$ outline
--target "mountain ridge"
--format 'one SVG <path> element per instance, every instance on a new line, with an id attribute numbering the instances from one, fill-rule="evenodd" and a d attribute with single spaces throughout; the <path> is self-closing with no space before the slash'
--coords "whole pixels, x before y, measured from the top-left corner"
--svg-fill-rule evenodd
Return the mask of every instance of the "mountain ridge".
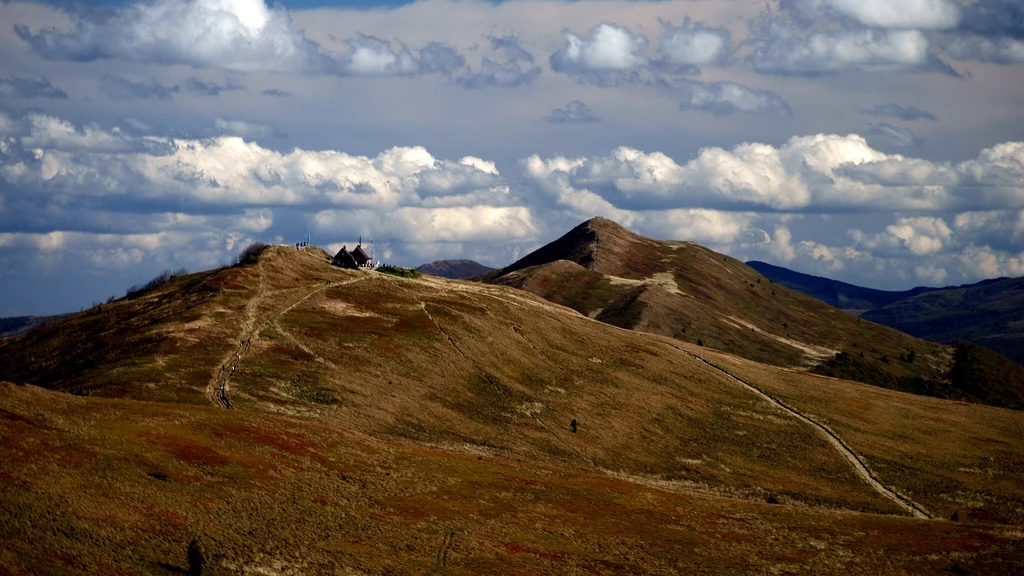
<path id="1" fill-rule="evenodd" d="M 653 333 L 707 346 L 760 362 L 830 374 L 842 373 L 846 377 L 901 390 L 967 400 L 978 397 L 960 388 L 967 380 L 950 378 L 954 355 L 951 349 L 921 340 L 893 329 L 846 314 L 807 295 L 778 284 L 739 261 L 691 242 L 665 241 L 642 237 L 607 219 L 597 218 L 587 221 L 507 267 L 484 276 L 481 281 L 520 288 L 593 318 L 624 328 Z M 1013 383 L 1006 396 L 1014 407 L 1024 407 L 1024 372 L 996 381 Z M 974 364 L 997 369 L 998 362 Z M 1002 393 L 981 396 L 1005 397 Z"/>
<path id="2" fill-rule="evenodd" d="M 1024 278 L 995 278 L 958 286 L 936 287 L 919 287 L 905 291 L 879 291 L 821 277 L 804 274 L 761 262 L 751 262 L 750 265 L 775 281 L 831 304 L 838 302 L 859 314 L 862 318 L 897 329 L 913 336 L 950 345 L 966 342 L 982 346 L 1024 365 L 1024 323 L 1015 320 L 1024 317 Z"/>
<path id="3" fill-rule="evenodd" d="M 882 307 L 895 302 L 930 292 L 974 288 L 1000 282 L 1010 278 L 1004 277 L 983 280 L 975 283 L 937 287 L 919 286 L 900 291 L 883 290 L 864 287 L 825 277 L 802 273 L 783 267 L 760 261 L 748 261 L 746 264 L 777 283 L 814 297 L 834 307 L 846 310 L 862 311 Z"/>
<path id="4" fill-rule="evenodd" d="M 464 279 L 472 277 L 484 275 L 495 269 L 483 265 L 473 260 L 465 259 L 442 259 L 421 265 L 416 269 L 422 273 L 450 279 Z"/>

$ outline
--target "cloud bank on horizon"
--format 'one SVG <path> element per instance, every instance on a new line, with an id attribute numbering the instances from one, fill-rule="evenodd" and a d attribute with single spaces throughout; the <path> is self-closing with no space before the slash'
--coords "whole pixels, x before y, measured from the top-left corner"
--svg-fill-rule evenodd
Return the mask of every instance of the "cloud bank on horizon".
<path id="1" fill-rule="evenodd" d="M 372 11 L 338 8 L 295 10 L 257 0 L 158 0 L 103 8 L 80 5 L 70 9 L 17 1 L 0 5 L 8 29 L 0 30 L 0 277 L 1 315 L 53 312 L 85 305 L 166 268 L 217 266 L 253 240 L 289 243 L 308 233 L 323 246 L 372 237 L 384 259 L 412 266 L 435 258 L 473 258 L 494 266 L 506 264 L 591 216 L 606 216 L 651 237 L 694 240 L 744 259 L 757 259 L 886 289 L 1024 275 L 1024 106 L 1016 95 L 1024 78 L 1024 10 L 1013 0 L 782 0 L 772 5 L 730 0 L 575 3 L 552 0 L 515 0 L 498 4 L 433 0 Z"/>

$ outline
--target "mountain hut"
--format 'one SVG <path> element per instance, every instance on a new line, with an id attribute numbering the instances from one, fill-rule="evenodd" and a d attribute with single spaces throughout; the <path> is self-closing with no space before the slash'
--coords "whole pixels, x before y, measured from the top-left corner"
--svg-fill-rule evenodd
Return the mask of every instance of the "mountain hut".
<path id="1" fill-rule="evenodd" d="M 357 269 L 360 265 L 353 256 L 353 253 L 349 252 L 346 247 L 343 246 L 333 258 L 333 264 L 342 268 L 349 269 Z M 362 251 L 358 247 L 356 250 Z"/>
<path id="2" fill-rule="evenodd" d="M 352 257 L 359 267 L 372 266 L 371 259 L 362 248 L 359 244 L 351 253 Z"/>

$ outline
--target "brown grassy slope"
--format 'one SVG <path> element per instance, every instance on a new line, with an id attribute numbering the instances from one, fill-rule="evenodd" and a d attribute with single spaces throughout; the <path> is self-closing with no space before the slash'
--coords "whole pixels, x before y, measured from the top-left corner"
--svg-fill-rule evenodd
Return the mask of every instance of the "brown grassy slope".
<path id="1" fill-rule="evenodd" d="M 760 500 L 770 493 L 785 502 L 884 512 L 899 512 L 891 503 L 870 489 L 814 430 L 775 410 L 721 374 L 647 336 L 592 321 L 526 293 L 507 288 L 429 278 L 405 279 L 363 271 L 344 271 L 328 266 L 326 254 L 272 247 L 255 267 L 219 271 L 213 278 L 234 279 L 238 288 L 225 288 L 194 308 L 220 318 L 222 330 L 196 330 L 172 316 L 165 324 L 145 322 L 145 333 L 162 335 L 167 342 L 189 342 L 189 346 L 125 347 L 107 376 L 99 366 L 83 377 L 96 395 L 209 403 L 203 391 L 240 338 L 253 337 L 253 345 L 227 390 L 237 410 L 284 413 L 321 419 L 371 436 L 472 453 L 484 452 L 516 459 L 591 470 L 609 470 L 706 491 Z M 33 350 L 11 346 L 7 352 L 32 357 Z M 147 298 L 172 301 L 174 292 L 161 292 Z M 567 430 L 572 418 L 579 422 L 579 434 Z M 131 330 L 112 326 L 107 329 L 131 337 Z M 136 376 L 152 371 L 160 376 L 148 381 Z M 49 383 L 30 372 L 34 382 Z"/>
<path id="2" fill-rule="evenodd" d="M 723 375 L 656 338 L 607 326 L 515 289 L 431 278 L 409 279 L 331 268 L 324 254 L 272 247 L 255 267 L 217 272 L 238 281 L 193 307 L 219 318 L 225 329 L 207 332 L 213 364 L 176 373 L 179 357 L 133 346 L 121 354 L 137 366 L 168 366 L 159 379 L 118 381 L 85 398 L 15 387 L 0 388 L 0 501 L 1 566 L 55 566 L 52 572 L 158 572 L 162 561 L 176 567 L 189 533 L 199 531 L 212 540 L 219 568 L 233 572 L 282 564 L 297 572 L 327 572 L 332 561 L 370 573 L 493 573 L 505 565 L 507 573 L 636 572 L 758 572 L 799 570 L 846 573 L 860 566 L 873 573 L 915 573 L 960 565 L 1000 574 L 1020 566 L 1018 531 L 849 513 L 900 511 L 869 488 L 813 429 L 778 411 Z M 98 395 L 196 400 L 221 362 L 247 334 L 254 340 L 228 390 L 236 410 L 103 399 Z M 940 498 L 946 488 L 928 471 L 958 465 L 959 457 L 990 455 L 969 445 L 954 454 L 931 450 L 924 465 L 898 470 L 898 480 L 914 486 L 913 498 Z M 986 503 L 972 511 L 969 520 L 1006 519 L 985 508 L 1020 501 L 1019 489 L 983 475 L 971 486 Z M 145 327 L 174 343 L 184 331 L 201 342 L 181 353 L 199 354 L 203 340 L 172 318 Z M 918 438 L 894 436 L 887 450 L 900 455 L 913 453 Z M 816 377 L 792 372 L 797 391 L 820 394 Z M 903 395 L 873 396 L 862 409 L 869 413 L 899 402 Z M 941 436 L 947 423 L 924 420 L 919 433 Z M 994 421 L 986 411 L 964 416 L 983 431 Z M 1019 461 L 1020 445 L 1004 447 L 1006 461 Z M 1005 420 L 1018 426 L 1023 414 L 1001 411 Z M 784 504 L 778 508 L 761 504 L 770 493 Z M 29 355 L 32 351 L 15 346 L 4 353 Z M 580 424 L 575 435 L 566 428 L 571 418 Z M 447 549 L 451 565 L 436 568 Z"/>
<path id="3" fill-rule="evenodd" d="M 277 247 L 267 251 L 256 266 L 218 271 L 214 276 L 228 286 L 193 308 L 201 317 L 184 323 L 174 315 L 133 314 L 127 327 L 105 324 L 88 315 L 72 319 L 71 327 L 102 328 L 127 339 L 153 338 L 150 346 L 122 346 L 110 364 L 97 364 L 81 375 L 69 371 L 51 382 L 50 372 L 21 368 L 27 381 L 62 390 L 81 381 L 96 396 L 209 403 L 206 388 L 243 339 L 254 338 L 250 351 L 229 383 L 228 395 L 235 408 L 319 417 L 365 434 L 466 451 L 486 451 L 514 458 L 586 469 L 604 469 L 676 482 L 700 489 L 761 499 L 770 491 L 784 501 L 887 512 L 899 511 L 859 480 L 842 458 L 811 430 L 773 414 L 769 408 L 721 376 L 697 370 L 695 362 L 637 335 L 582 318 L 573 312 L 517 290 L 431 278 L 405 279 L 364 271 L 343 271 L 327 264 L 326 255 Z M 76 362 L 78 351 L 70 337 L 55 343 L 38 344 L 60 362 Z M 35 340 L 17 338 L 0 350 L 15 361 L 36 355 Z M 173 302 L 173 290 L 142 297 L 141 302 Z M 211 316 L 219 318 L 218 328 L 191 326 Z M 576 418 L 581 432 L 573 435 L 567 426 Z"/>
<path id="4" fill-rule="evenodd" d="M 249 411 L 74 396 L 0 382 L 0 574 L 179 574 L 184 572 L 186 543 L 198 537 L 207 551 L 209 574 L 663 574 L 805 573 L 810 574 L 919 574 L 963 570 L 979 574 L 1015 574 L 1024 564 L 1021 530 L 1002 526 L 933 521 L 761 503 L 692 493 L 586 471 L 431 449 L 358 435 L 330 421 Z"/>
<path id="5" fill-rule="evenodd" d="M 980 399 L 988 404 L 1017 409 L 1024 409 L 1024 366 L 987 348 L 967 343 L 960 343 L 954 349 L 954 364 L 949 375 L 969 399 Z"/>
<path id="6" fill-rule="evenodd" d="M 654 240 L 634 234 L 611 221 L 596 217 L 501 271 L 486 276 L 488 282 L 521 288 L 616 326 L 659 334 L 729 352 L 753 360 L 782 366 L 812 368 L 823 365 L 844 351 L 857 367 L 843 372 L 842 376 L 925 394 L 951 387 L 940 395 L 985 401 L 985 397 L 1005 394 L 968 394 L 946 376 L 952 364 L 952 350 L 841 312 L 808 296 L 772 283 L 744 264 L 693 243 Z M 994 381 L 990 372 L 982 371 L 977 380 Z M 913 353 L 915 362 L 900 361 Z"/>
<path id="7" fill-rule="evenodd" d="M 691 486 L 760 498 L 770 490 L 783 499 L 850 508 L 894 511 L 890 504 L 866 488 L 814 432 L 768 414 L 758 401 L 717 375 L 695 372 L 692 360 L 658 348 L 643 338 L 592 322 L 534 297 L 507 289 L 433 279 L 411 280 L 371 274 L 363 281 L 329 288 L 277 319 L 261 336 L 229 391 L 236 408 L 318 415 L 361 432 L 458 450 L 498 452 L 509 457 L 589 469 L 601 468 L 681 482 Z M 750 435 L 736 435 L 735 426 L 750 421 Z M 572 435 L 567 426 L 576 418 L 581 432 Z"/>
<path id="8" fill-rule="evenodd" d="M 244 306 L 246 288 L 239 278 L 240 270 L 216 270 L 177 278 L 135 299 L 124 299 L 101 305 L 42 326 L 26 334 L 0 341 L 0 378 L 80 393 L 143 397 L 147 399 L 204 403 L 202 397 L 191 393 L 181 381 L 203 381 L 237 328 L 238 318 L 232 313 Z"/>
<path id="9" fill-rule="evenodd" d="M 284 258 L 267 258 L 273 267 L 263 275 L 259 266 L 235 266 L 179 277 L 137 297 L 104 304 L 45 325 L 24 335 L 0 341 L 0 379 L 34 384 L 49 388 L 82 393 L 157 401 L 207 403 L 203 391 L 209 379 L 215 375 L 224 356 L 236 348 L 246 317 L 246 307 L 259 295 L 253 314 L 263 313 L 322 284 L 325 279 L 306 271 L 310 268 L 324 270 L 326 254 L 319 250 L 293 251 Z M 329 270 L 335 278 L 348 278 L 344 273 Z M 265 287 L 260 284 L 261 276 L 267 279 Z"/>
<path id="10" fill-rule="evenodd" d="M 1024 422 L 1019 411 L 919 396 L 841 380 L 756 364 L 706 349 L 688 347 L 691 351 L 704 357 L 739 377 L 758 386 L 830 427 L 865 457 L 872 469 L 895 488 L 925 506 L 935 517 L 948 518 L 956 511 L 961 521 L 979 521 L 1024 524 L 1024 442 Z"/>

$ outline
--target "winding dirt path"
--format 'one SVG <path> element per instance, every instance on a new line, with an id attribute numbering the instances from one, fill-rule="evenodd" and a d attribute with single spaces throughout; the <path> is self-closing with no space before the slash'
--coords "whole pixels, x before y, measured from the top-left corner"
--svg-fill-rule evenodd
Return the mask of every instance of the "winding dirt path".
<path id="1" fill-rule="evenodd" d="M 787 414 L 815 428 L 851 465 L 859 476 L 875 490 L 898 505 L 915 518 L 928 519 L 933 518 L 924 508 L 915 502 L 883 484 L 881 480 L 868 468 L 861 455 L 854 450 L 837 434 L 824 424 L 820 423 L 781 401 L 754 385 L 738 377 L 721 367 L 695 354 L 671 344 L 665 343 L 673 348 L 682 352 L 739 383 L 748 390 Z"/>
<path id="2" fill-rule="evenodd" d="M 259 285 L 256 294 L 247 302 L 239 336 L 239 344 L 235 351 L 225 355 L 220 362 L 220 370 L 216 373 L 207 386 L 207 395 L 215 404 L 224 408 L 230 409 L 231 405 L 227 395 L 227 388 L 232 371 L 237 368 L 237 363 L 243 354 L 248 353 L 252 341 L 246 335 L 252 331 L 255 325 L 258 306 L 265 292 L 265 277 L 262 262 L 257 262 L 259 273 Z"/>
<path id="3" fill-rule="evenodd" d="M 207 392 L 215 404 L 227 409 L 233 408 L 228 395 L 230 388 L 230 380 L 244 357 L 250 353 L 253 339 L 258 339 L 261 331 L 272 324 L 276 324 L 279 318 L 310 298 L 326 289 L 343 286 L 366 280 L 373 276 L 367 275 L 340 283 L 320 283 L 307 293 L 292 303 L 272 313 L 260 321 L 257 317 L 258 306 L 264 295 L 264 274 L 262 264 L 259 262 L 260 282 L 257 294 L 247 303 L 242 325 L 242 331 L 237 349 L 225 356 L 221 363 L 220 369 L 207 387 Z"/>

